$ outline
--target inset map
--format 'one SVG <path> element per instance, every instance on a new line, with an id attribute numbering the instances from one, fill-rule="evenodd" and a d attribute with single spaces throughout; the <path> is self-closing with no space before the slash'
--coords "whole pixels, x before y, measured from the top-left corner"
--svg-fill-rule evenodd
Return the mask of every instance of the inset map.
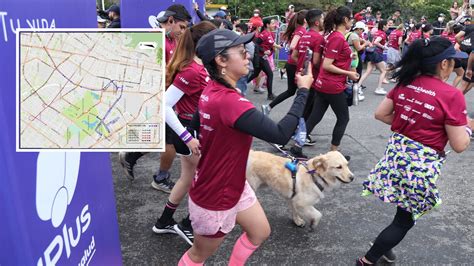
<path id="1" fill-rule="evenodd" d="M 79 31 L 69 32 L 56 30 L 39 32 L 21 31 L 19 37 L 19 47 L 18 126 L 17 147 L 19 151 L 35 151 L 47 149 L 73 149 L 98 151 L 139 150 L 164 151 L 164 111 L 163 106 L 164 84 L 164 37 L 162 31 Z"/>

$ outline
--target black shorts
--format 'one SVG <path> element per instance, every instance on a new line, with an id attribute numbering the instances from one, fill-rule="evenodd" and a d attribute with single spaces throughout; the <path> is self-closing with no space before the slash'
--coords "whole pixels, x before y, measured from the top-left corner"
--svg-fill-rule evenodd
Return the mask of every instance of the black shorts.
<path id="1" fill-rule="evenodd" d="M 375 52 L 366 53 L 365 61 L 367 62 L 371 62 L 375 64 L 379 63 L 383 61 L 383 54 L 376 52 L 378 51 L 373 51 Z"/>
<path id="2" fill-rule="evenodd" d="M 187 146 L 175 132 L 167 125 L 166 124 L 166 129 L 165 140 L 166 144 L 169 144 L 174 146 L 176 151 L 176 153 L 187 156 L 192 154 L 188 147 Z M 190 120 L 182 119 L 183 118 L 178 118 L 182 125 L 186 128 L 188 128 L 190 123 Z M 191 135 L 192 134 L 194 133 L 190 131 Z"/>

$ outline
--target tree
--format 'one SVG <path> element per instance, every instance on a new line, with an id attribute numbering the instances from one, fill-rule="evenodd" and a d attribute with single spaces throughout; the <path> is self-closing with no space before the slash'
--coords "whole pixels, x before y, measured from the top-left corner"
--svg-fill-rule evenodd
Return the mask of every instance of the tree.
<path id="1" fill-rule="evenodd" d="M 400 9 L 402 13 L 402 17 L 406 19 L 413 17 L 418 20 L 423 15 L 427 16 L 430 21 L 434 21 L 437 17 L 439 13 L 444 13 L 447 15 L 453 0 L 353 0 L 353 9 L 354 13 L 358 12 L 367 6 L 371 6 L 374 12 L 381 9 L 383 18 L 388 18 L 396 9 Z M 289 4 L 295 5 L 295 11 L 303 9 L 319 8 L 325 11 L 338 6 L 346 4 L 346 0 L 219 0 L 226 1 L 229 5 L 230 10 L 237 10 L 238 15 L 243 18 L 249 18 L 253 15 L 253 11 L 256 7 L 261 10 L 263 16 L 278 15 L 283 16 Z"/>
<path id="2" fill-rule="evenodd" d="M 243 18 L 249 18 L 253 15 L 253 11 L 256 7 L 260 10 L 263 16 L 279 15 L 282 16 L 284 15 L 286 10 L 290 4 L 294 5 L 296 11 L 304 9 L 319 8 L 323 10 L 327 10 L 332 7 L 333 7 L 345 4 L 345 0 L 229 0 L 229 10 L 237 10 L 238 15 Z"/>

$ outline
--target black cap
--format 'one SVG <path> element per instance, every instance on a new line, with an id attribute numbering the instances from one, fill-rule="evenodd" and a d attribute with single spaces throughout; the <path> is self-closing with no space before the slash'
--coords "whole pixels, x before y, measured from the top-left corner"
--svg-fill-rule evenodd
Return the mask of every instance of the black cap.
<path id="1" fill-rule="evenodd" d="M 114 13 L 120 14 L 120 8 L 119 6 L 114 4 L 115 5 L 111 5 L 105 12 L 107 13 L 112 12 L 116 12 Z"/>
<path id="2" fill-rule="evenodd" d="M 196 48 L 196 53 L 199 58 L 206 64 L 210 63 L 214 58 L 228 48 L 243 44 L 249 43 L 253 39 L 254 35 L 253 33 L 248 34 L 241 36 L 230 30 L 224 29 L 217 29 L 208 33 L 202 37 L 198 42 Z"/>
<path id="3" fill-rule="evenodd" d="M 231 22 L 234 22 L 240 19 L 239 16 L 234 15 L 234 16 L 231 17 Z"/>
<path id="4" fill-rule="evenodd" d="M 191 16 L 184 6 L 180 4 L 176 4 L 169 6 L 164 12 L 160 12 L 157 17 L 157 21 L 161 23 L 162 23 L 167 21 L 169 17 L 173 16 L 175 19 L 183 21 L 191 21 L 192 17 Z"/>

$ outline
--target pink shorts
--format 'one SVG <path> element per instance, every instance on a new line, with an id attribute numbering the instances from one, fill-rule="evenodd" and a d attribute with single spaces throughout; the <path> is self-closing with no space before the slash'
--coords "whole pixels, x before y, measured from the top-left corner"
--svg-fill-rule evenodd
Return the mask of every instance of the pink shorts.
<path id="1" fill-rule="evenodd" d="M 253 190 L 246 180 L 244 189 L 238 202 L 234 207 L 228 210 L 220 211 L 215 211 L 206 209 L 199 206 L 195 203 L 194 203 L 189 196 L 188 207 L 191 221 L 194 232 L 199 235 L 210 237 L 221 237 L 230 232 L 235 226 L 237 213 L 245 210 L 254 205 L 257 199 Z"/>

